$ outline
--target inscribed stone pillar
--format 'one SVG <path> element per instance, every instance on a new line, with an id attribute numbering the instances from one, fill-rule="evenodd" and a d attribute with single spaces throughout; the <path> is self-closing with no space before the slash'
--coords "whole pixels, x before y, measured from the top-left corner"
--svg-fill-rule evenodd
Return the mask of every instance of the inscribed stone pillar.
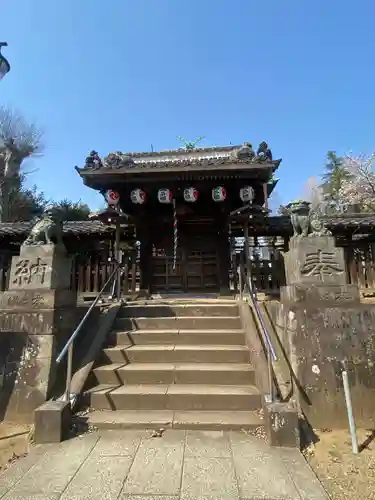
<path id="1" fill-rule="evenodd" d="M 61 245 L 41 245 L 22 245 L 19 256 L 12 259 L 8 291 L 0 293 L 0 350 L 4 349 L 6 353 L 3 363 L 3 387 L 0 393 L 0 417 L 25 422 L 32 421 L 34 409 L 46 400 L 56 377 L 56 356 L 69 336 L 73 333 L 77 321 L 76 310 L 76 293 L 70 290 L 72 261 L 67 257 L 65 247 Z"/>
<path id="2" fill-rule="evenodd" d="M 352 398 L 358 425 L 369 426 L 375 411 L 375 342 L 375 309 L 373 305 L 361 304 L 358 287 L 348 284 L 343 249 L 336 247 L 333 236 L 310 236 L 304 237 L 296 237 L 291 240 L 290 250 L 285 254 L 285 270 L 287 286 L 282 288 L 280 303 L 273 313 L 273 317 L 276 330 L 295 375 L 294 395 L 307 419 L 314 428 L 333 428 L 346 427 L 347 419 L 342 380 L 343 362 L 347 365 L 352 391 Z"/>
<path id="3" fill-rule="evenodd" d="M 309 305 L 322 302 L 327 302 L 351 304 L 359 302 L 359 293 L 357 285 L 348 285 L 344 254 L 344 250 L 335 246 L 335 241 L 333 236 L 321 236 L 299 237 L 290 239 L 290 249 L 284 256 L 286 287 L 281 288 L 281 302 L 309 302 Z"/>

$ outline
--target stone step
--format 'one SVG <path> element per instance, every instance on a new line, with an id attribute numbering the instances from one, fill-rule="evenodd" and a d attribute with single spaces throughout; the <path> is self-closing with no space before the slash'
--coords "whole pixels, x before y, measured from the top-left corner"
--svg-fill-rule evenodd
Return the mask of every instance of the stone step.
<path id="1" fill-rule="evenodd" d="M 95 376 L 99 384 L 104 384 L 115 385 L 119 383 L 126 384 L 194 384 L 235 385 L 251 385 L 255 383 L 255 376 L 253 368 L 248 364 L 222 363 L 182 363 L 178 364 L 168 363 L 133 363 L 126 365 L 121 365 L 115 364 L 98 367 L 94 369 Z"/>
<path id="2" fill-rule="evenodd" d="M 189 411 L 153 410 L 141 411 L 137 410 L 115 411 L 104 410 L 102 411 L 93 411 L 88 414 L 88 424 L 100 429 L 162 429 L 174 428 L 178 429 L 191 430 L 197 429 L 202 430 L 244 430 L 252 432 L 259 436 L 264 435 L 264 421 L 261 411 Z"/>
<path id="3" fill-rule="evenodd" d="M 171 330 L 166 329 L 162 330 L 146 330 L 124 331 L 113 331 L 110 336 L 109 342 L 113 345 L 136 345 L 159 344 L 166 345 L 177 344 L 188 345 L 186 344 L 200 345 L 204 344 L 237 345 L 245 343 L 245 336 L 243 330 L 239 329 L 232 329 L 228 330 L 220 329 L 195 329 L 191 330 L 187 329 L 173 329 Z"/>
<path id="4" fill-rule="evenodd" d="M 259 410 L 261 406 L 261 396 L 258 390 L 253 386 L 210 385 L 178 384 L 168 385 L 125 385 L 115 388 L 90 393 L 90 404 L 93 409 L 130 410 L 173 410 L 177 411 L 206 410 L 224 411 L 239 410 Z"/>
<path id="5" fill-rule="evenodd" d="M 131 318 L 117 317 L 115 321 L 114 328 L 116 330 L 130 331 L 133 330 L 152 330 L 191 329 L 189 330 L 197 329 L 201 330 L 208 329 L 219 329 L 223 330 L 230 329 L 241 329 L 242 327 L 240 317 L 230 316 L 207 316 L 205 317 L 189 316 L 183 317 L 143 317 Z"/>
<path id="6" fill-rule="evenodd" d="M 88 389 L 85 389 L 82 393 L 80 404 L 81 408 L 88 407 L 93 407 L 94 404 L 100 409 L 104 409 L 113 410 L 114 408 L 110 406 L 110 402 L 107 398 L 107 394 L 121 385 L 120 383 L 115 385 L 105 384 L 99 384 L 95 386 Z"/>
<path id="7" fill-rule="evenodd" d="M 104 386 L 108 386 L 119 385 L 123 383 L 118 374 L 118 369 L 124 367 L 124 362 L 122 363 L 114 363 L 97 367 L 92 370 L 94 374 L 98 384 Z"/>
<path id="8" fill-rule="evenodd" d="M 181 345 L 133 345 L 129 347 L 124 347 L 118 346 L 104 349 L 105 356 L 113 362 L 122 364 L 133 363 L 249 363 L 250 359 L 249 349 L 243 345 Z"/>
<path id="9" fill-rule="evenodd" d="M 215 316 L 238 317 L 239 315 L 238 305 L 234 303 L 228 304 L 197 304 L 191 303 L 183 305 L 173 303 L 169 304 L 130 305 L 124 305 L 118 313 L 118 317 L 125 318 L 140 318 L 175 317 L 196 317 Z"/>

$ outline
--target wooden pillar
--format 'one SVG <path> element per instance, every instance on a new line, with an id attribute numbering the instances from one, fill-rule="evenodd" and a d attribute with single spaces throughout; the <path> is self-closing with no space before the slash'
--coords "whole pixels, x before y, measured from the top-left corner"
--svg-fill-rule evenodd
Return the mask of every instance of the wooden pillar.
<path id="1" fill-rule="evenodd" d="M 244 225 L 244 247 L 245 261 L 245 265 L 246 277 L 251 277 L 251 264 L 249 248 L 249 237 L 248 220 L 245 220 Z"/>
<path id="2" fill-rule="evenodd" d="M 152 244 L 150 230 L 147 218 L 142 218 L 137 226 L 137 237 L 140 242 L 140 291 L 149 294 L 151 293 L 152 271 Z"/>
<path id="3" fill-rule="evenodd" d="M 229 279 L 230 259 L 230 247 L 229 243 L 228 220 L 228 214 L 222 214 L 222 216 L 218 219 L 217 236 L 218 259 L 219 263 L 218 269 L 218 273 L 220 292 L 221 295 L 229 295 L 230 293 Z"/>
<path id="4" fill-rule="evenodd" d="M 264 183 L 263 186 L 264 203 L 264 207 L 267 211 L 268 209 L 268 187 L 267 183 Z"/>
<path id="5" fill-rule="evenodd" d="M 115 258 L 117 263 L 120 263 L 121 259 L 120 241 L 121 229 L 119 218 L 117 218 L 116 221 L 115 245 Z M 118 300 L 121 298 L 121 268 L 119 267 L 117 272 L 116 283 L 116 296 Z"/>

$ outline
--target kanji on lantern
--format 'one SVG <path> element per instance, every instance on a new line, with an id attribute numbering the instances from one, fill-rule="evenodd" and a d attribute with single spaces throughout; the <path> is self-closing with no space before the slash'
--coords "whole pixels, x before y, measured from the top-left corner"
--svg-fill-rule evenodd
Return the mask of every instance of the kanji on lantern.
<path id="1" fill-rule="evenodd" d="M 217 187 L 212 189 L 212 197 L 213 201 L 218 202 L 224 201 L 226 199 L 227 195 L 226 189 L 224 187 L 220 186 Z"/>
<path id="2" fill-rule="evenodd" d="M 253 203 L 251 202 L 254 200 L 255 194 L 254 189 L 250 186 L 246 186 L 240 189 L 240 197 L 243 202 Z"/>
<path id="3" fill-rule="evenodd" d="M 193 187 L 189 187 L 185 189 L 183 194 L 184 196 L 184 200 L 187 202 L 193 202 L 197 201 L 198 197 L 199 194 L 197 189 Z"/>
<path id="4" fill-rule="evenodd" d="M 118 193 L 116 191 L 110 190 L 105 193 L 105 198 L 109 206 L 110 205 L 117 205 L 119 202 L 120 197 Z"/>
<path id="5" fill-rule="evenodd" d="M 166 188 L 162 188 L 164 189 L 159 189 L 158 194 L 158 201 L 161 203 L 167 204 L 172 203 L 173 196 L 171 190 Z"/>
<path id="6" fill-rule="evenodd" d="M 131 191 L 130 198 L 133 203 L 138 204 L 143 204 L 146 200 L 146 193 L 141 189 L 138 188 Z"/>

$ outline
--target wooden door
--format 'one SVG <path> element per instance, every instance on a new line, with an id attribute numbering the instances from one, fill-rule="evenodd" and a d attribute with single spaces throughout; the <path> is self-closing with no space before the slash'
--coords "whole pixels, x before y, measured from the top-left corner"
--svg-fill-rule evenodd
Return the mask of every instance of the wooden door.
<path id="1" fill-rule="evenodd" d="M 210 238 L 196 238 L 190 242 L 185 249 L 184 277 L 185 279 L 185 288 L 187 291 L 192 290 L 213 290 L 218 288 L 218 260 L 217 249 L 214 241 Z"/>
<path id="2" fill-rule="evenodd" d="M 212 238 L 197 237 L 195 238 L 181 238 L 177 252 L 176 266 L 174 266 L 173 248 L 167 240 L 164 244 L 159 244 L 159 249 L 154 246 L 152 257 L 152 291 L 173 291 L 212 290 L 218 288 L 218 257 L 215 242 Z"/>

